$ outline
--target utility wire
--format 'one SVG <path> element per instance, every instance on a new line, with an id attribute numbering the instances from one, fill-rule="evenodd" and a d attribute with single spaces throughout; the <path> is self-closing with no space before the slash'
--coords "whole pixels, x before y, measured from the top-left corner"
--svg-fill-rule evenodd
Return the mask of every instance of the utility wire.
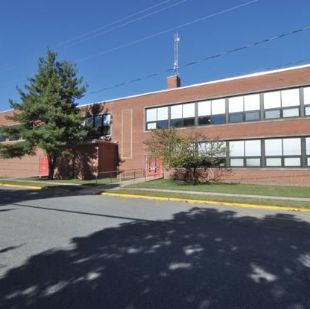
<path id="1" fill-rule="evenodd" d="M 289 36 L 308 31 L 310 30 L 310 25 L 308 26 L 277 35 L 245 45 L 240 47 L 227 50 L 213 55 L 207 56 L 197 60 L 189 62 L 180 67 L 180 69 L 186 68 L 195 65 L 199 64 L 203 62 L 222 57 L 226 55 L 234 53 L 254 47 L 266 44 L 274 41 L 280 39 L 289 37 Z M 111 86 L 102 88 L 96 91 L 89 92 L 89 94 L 94 94 L 102 92 L 123 86 L 158 76 L 166 73 L 173 72 L 173 69 L 169 68 L 161 72 L 153 73 L 147 75 L 143 77 L 138 77 L 134 79 L 125 81 Z"/>
<path id="2" fill-rule="evenodd" d="M 178 1 L 167 6 L 148 13 L 139 17 L 132 19 L 131 18 L 151 10 L 172 1 L 173 0 L 166 0 L 157 4 L 129 15 L 121 18 L 111 23 L 102 26 L 91 31 L 85 33 L 63 42 L 56 45 L 60 47 L 62 51 L 63 50 L 81 43 L 94 38 L 113 31 L 122 28 L 127 25 L 131 24 L 161 12 L 181 4 L 189 0 L 184 0 Z M 115 27 L 108 28 L 112 26 Z"/>
<path id="3" fill-rule="evenodd" d="M 257 2 L 259 2 L 259 0 L 252 0 L 245 3 L 228 8 L 215 13 L 204 16 L 177 26 L 158 32 L 141 38 L 113 48 L 82 58 L 77 60 L 77 62 L 81 62 L 97 57 L 110 53 L 114 51 L 122 49 L 145 41 L 158 36 L 174 31 L 178 30 L 185 27 L 190 26 L 196 23 L 221 15 L 238 9 L 243 7 L 248 6 Z"/>

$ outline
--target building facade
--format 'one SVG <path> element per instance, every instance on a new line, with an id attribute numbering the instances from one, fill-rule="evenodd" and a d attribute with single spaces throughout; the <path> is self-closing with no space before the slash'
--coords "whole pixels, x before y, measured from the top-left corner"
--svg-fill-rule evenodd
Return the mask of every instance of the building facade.
<path id="1" fill-rule="evenodd" d="M 147 159 L 143 141 L 149 137 L 151 129 L 174 127 L 183 134 L 189 134 L 194 131 L 199 132 L 210 139 L 217 139 L 225 142 L 227 146 L 226 167 L 231 171 L 223 176 L 223 181 L 236 182 L 310 185 L 310 65 L 280 69 L 208 82 L 184 87 L 180 87 L 180 79 L 176 76 L 168 77 L 166 90 L 159 91 L 81 106 L 86 117 L 85 125 L 96 127 L 97 133 L 92 142 L 104 141 L 117 145 L 120 170 L 157 170 L 159 163 Z M 7 167 L 9 160 L 0 160 L 0 176 L 11 176 Z M 2 112 L 0 116 L 0 125 L 10 125 L 6 117 L 11 112 Z M 29 158 L 12 160 L 15 169 Z M 38 168 L 30 172 L 27 169 L 26 174 L 32 173 L 37 174 Z M 37 160 L 41 154 L 31 160 Z M 111 156 L 107 156 L 107 160 L 111 160 Z"/>

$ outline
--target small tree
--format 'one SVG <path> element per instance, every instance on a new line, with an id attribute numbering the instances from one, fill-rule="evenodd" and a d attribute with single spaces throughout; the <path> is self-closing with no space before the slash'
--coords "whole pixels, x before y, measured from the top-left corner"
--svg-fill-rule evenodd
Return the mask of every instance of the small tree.
<path id="1" fill-rule="evenodd" d="M 151 137 L 144 142 L 146 146 L 146 150 L 149 156 L 153 158 L 160 158 L 165 169 L 178 168 L 185 168 L 191 182 L 196 184 L 198 180 L 197 169 L 200 168 L 207 168 L 219 165 L 225 161 L 226 151 L 226 147 L 225 143 L 216 139 L 209 139 L 201 134 L 179 135 L 173 127 L 169 129 L 165 129 L 153 130 L 151 133 Z"/>
<path id="2" fill-rule="evenodd" d="M 53 179 L 56 162 L 61 156 L 71 155 L 69 147 L 84 140 L 88 132 L 82 125 L 82 116 L 77 106 L 76 100 L 82 97 L 86 90 L 86 86 L 83 83 L 83 78 L 77 76 L 77 71 L 74 65 L 66 61 L 61 62 L 57 61 L 57 53 L 49 50 L 45 58 L 39 58 L 38 73 L 33 77 L 28 79 L 29 84 L 25 86 L 25 92 L 18 88 L 21 103 L 17 103 L 10 100 L 10 105 L 14 110 L 14 114 L 9 118 L 17 123 L 15 126 L 2 127 L 1 129 L 5 135 L 9 137 L 19 136 L 23 139 L 13 144 L 2 144 L 0 147 L 0 156 L 6 158 L 17 157 L 21 157 L 27 154 L 33 156 L 37 147 L 43 149 L 47 155 L 49 167 L 49 179 Z"/>

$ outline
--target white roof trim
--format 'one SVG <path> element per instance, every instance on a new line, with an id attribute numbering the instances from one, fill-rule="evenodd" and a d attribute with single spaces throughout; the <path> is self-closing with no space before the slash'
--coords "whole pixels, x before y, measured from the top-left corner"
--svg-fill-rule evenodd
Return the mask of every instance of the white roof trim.
<path id="1" fill-rule="evenodd" d="M 2 113 L 12 112 L 13 110 L 14 109 L 10 109 L 8 110 L 0 111 L 0 115 Z"/>
<path id="2" fill-rule="evenodd" d="M 248 74 L 232 77 L 205 82 L 190 85 L 181 87 L 156 91 L 139 94 L 122 97 L 104 101 L 101 101 L 79 105 L 79 107 L 83 107 L 96 104 L 109 103 L 113 103 L 111 102 L 122 100 L 144 96 L 152 94 L 167 92 L 180 90 L 181 89 L 185 89 L 200 86 L 213 84 L 218 83 L 246 78 L 254 77 L 259 76 L 288 71 L 292 70 L 305 68 L 310 67 L 310 64 L 305 64 L 307 65 L 303 65 L 291 67 L 286 68 L 260 72 Z"/>

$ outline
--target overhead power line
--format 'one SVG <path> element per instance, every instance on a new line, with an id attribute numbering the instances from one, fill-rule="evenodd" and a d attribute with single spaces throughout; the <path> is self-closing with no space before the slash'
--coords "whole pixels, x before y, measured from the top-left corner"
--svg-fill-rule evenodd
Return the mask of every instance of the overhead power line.
<path id="1" fill-rule="evenodd" d="M 154 11 L 151 11 L 152 10 L 163 5 L 172 1 L 173 0 L 166 0 L 154 5 L 147 8 L 126 16 L 119 19 L 111 23 L 102 26 L 63 42 L 57 45 L 63 50 L 67 48 L 72 47 L 76 45 L 105 34 L 124 27 L 128 25 L 136 22 L 174 7 L 184 3 L 189 0 L 181 0 L 164 7 L 158 9 Z M 130 18 L 143 14 L 149 11 L 151 12 L 133 19 Z"/>
<path id="2" fill-rule="evenodd" d="M 288 32 L 277 35 L 261 40 L 253 42 L 243 46 L 227 50 L 213 55 L 207 56 L 197 60 L 189 62 L 180 67 L 180 69 L 185 68 L 205 62 L 214 59 L 222 57 L 226 55 L 234 53 L 248 49 L 254 47 L 269 43 L 279 39 L 286 38 L 295 34 L 305 32 L 310 30 L 310 25 L 301 28 L 292 30 Z M 114 88 L 118 88 L 125 85 L 130 84 L 151 78 L 164 74 L 173 72 L 173 69 L 169 68 L 161 72 L 153 73 L 147 75 L 142 77 L 138 77 L 134 79 L 125 81 L 111 86 L 102 88 L 96 91 L 89 92 L 89 94 L 93 94 L 102 92 L 114 89 Z"/>
<path id="3" fill-rule="evenodd" d="M 81 62 L 110 53 L 117 50 L 132 46 L 150 39 L 153 38 L 157 37 L 164 34 L 178 30 L 182 28 L 190 26 L 199 22 L 201 22 L 214 17 L 227 13 L 255 3 L 259 2 L 259 0 L 252 0 L 238 5 L 236 5 L 228 8 L 196 19 L 179 25 L 174 27 L 169 28 L 165 30 L 149 35 L 141 38 L 121 45 L 101 52 L 79 59 L 78 60 L 77 62 Z"/>

